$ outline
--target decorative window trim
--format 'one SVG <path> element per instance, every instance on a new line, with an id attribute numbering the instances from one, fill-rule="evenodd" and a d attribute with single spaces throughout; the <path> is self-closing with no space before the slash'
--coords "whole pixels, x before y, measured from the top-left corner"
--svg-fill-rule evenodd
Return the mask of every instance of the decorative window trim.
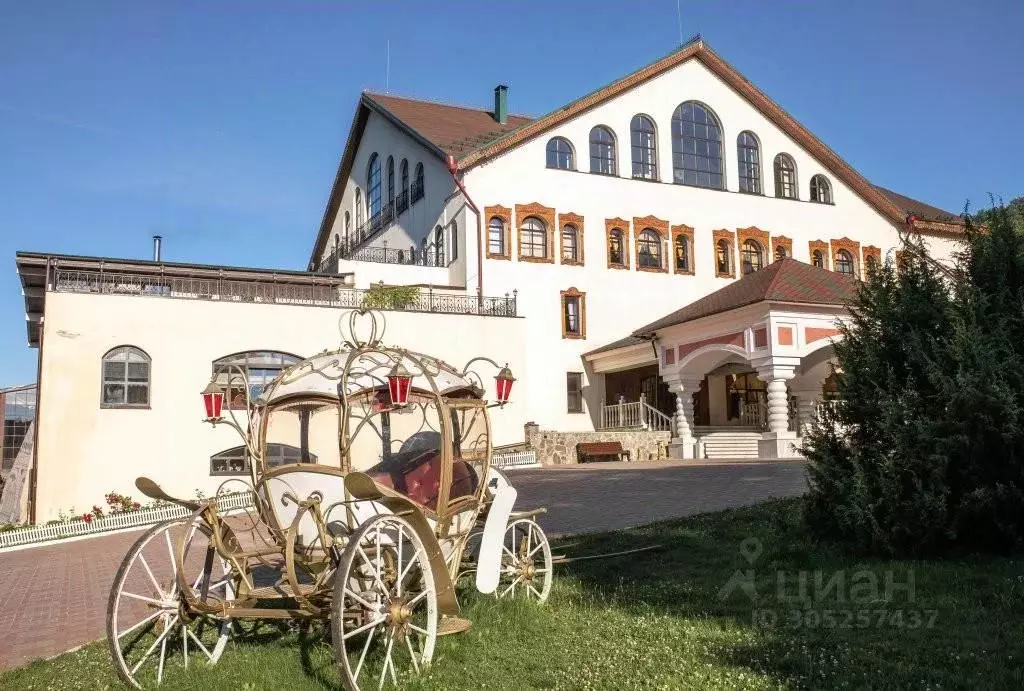
<path id="1" fill-rule="evenodd" d="M 557 229 L 555 209 L 535 202 L 528 204 L 515 204 L 516 227 L 518 242 L 518 261 L 533 263 L 554 263 L 554 233 Z M 520 228 L 524 220 L 531 216 L 537 217 L 546 224 L 547 257 L 539 257 L 523 256 L 522 251 L 522 241 L 520 233 Z"/>
<path id="2" fill-rule="evenodd" d="M 734 232 L 726 229 L 713 230 L 713 243 L 712 247 L 715 272 L 715 276 L 719 278 L 735 278 L 737 266 L 736 247 L 736 238 Z M 723 273 L 719 271 L 717 259 L 717 249 L 720 240 L 726 240 L 729 244 L 729 252 L 730 264 L 728 273 Z"/>
<path id="3" fill-rule="evenodd" d="M 863 264 L 861 258 L 860 243 L 845 237 L 837 240 L 835 239 L 831 240 L 831 251 L 830 255 L 834 271 L 835 269 L 835 257 L 839 250 L 845 249 L 851 254 L 854 264 L 852 276 L 860 278 L 862 275 L 862 268 Z"/>
<path id="4" fill-rule="evenodd" d="M 121 344 L 110 349 L 101 356 L 100 367 L 100 409 L 131 409 L 142 410 L 151 409 L 152 399 L 152 382 L 153 378 L 152 359 L 148 352 L 137 346 L 129 344 Z M 118 360 L 109 360 L 113 362 L 123 362 L 125 366 L 125 376 L 121 379 L 111 379 L 110 382 L 114 384 L 121 383 L 124 387 L 124 402 L 105 402 L 104 389 L 108 382 L 104 369 L 108 359 L 116 355 L 120 355 L 120 351 L 133 352 L 141 356 L 146 365 L 146 380 L 145 384 L 146 396 L 146 403 L 128 403 L 128 384 L 127 367 L 130 359 L 125 358 Z M 141 382 L 136 382 L 134 386 L 141 386 Z"/>
<path id="5" fill-rule="evenodd" d="M 874 258 L 879 268 L 882 266 L 882 254 L 881 249 L 872 245 L 862 247 L 863 268 L 862 273 L 866 278 L 867 272 L 868 258 Z"/>
<path id="6" fill-rule="evenodd" d="M 785 236 L 774 236 L 772 239 L 772 253 L 771 262 L 778 261 L 776 251 L 777 248 L 781 246 L 785 249 L 787 258 L 793 258 L 793 240 Z"/>
<path id="7" fill-rule="evenodd" d="M 491 218 L 498 217 L 504 222 L 504 254 L 494 254 L 490 252 L 489 233 L 489 225 L 485 244 L 486 250 L 486 258 L 490 259 L 505 260 L 511 260 L 511 240 L 512 210 L 506 207 L 500 205 L 486 206 L 484 212 L 485 224 L 489 224 Z"/>
<path id="8" fill-rule="evenodd" d="M 674 273 L 678 275 L 687 275 L 691 276 L 695 275 L 695 258 L 696 260 L 694 239 L 695 235 L 694 228 L 683 224 L 671 226 L 671 259 Z M 680 236 L 688 237 L 689 249 L 689 266 L 687 271 L 678 271 L 675 266 L 675 248 L 676 238 Z"/>
<path id="9" fill-rule="evenodd" d="M 669 235 L 670 221 L 660 219 L 652 215 L 644 217 L 633 217 L 633 227 L 636 232 L 636 239 L 634 243 L 634 254 L 636 269 L 638 271 L 654 273 L 668 273 L 665 243 Z M 646 267 L 641 265 L 640 258 L 640 234 L 647 229 L 652 229 L 658 234 L 661 251 L 661 267 Z"/>
<path id="10" fill-rule="evenodd" d="M 813 266 L 814 251 L 821 251 L 823 256 L 824 264 L 824 270 L 831 270 L 831 259 L 829 245 L 826 241 L 809 241 L 808 245 L 809 247 L 808 263 Z"/>
<path id="11" fill-rule="evenodd" d="M 560 292 L 560 311 L 559 316 L 563 339 L 579 339 L 581 340 L 586 338 L 586 293 L 579 291 L 573 286 L 568 289 Z M 567 332 L 565 324 L 565 307 L 567 298 L 578 298 L 579 302 L 579 308 L 580 330 L 579 334 Z"/>
<path id="12" fill-rule="evenodd" d="M 583 266 L 585 261 L 584 244 L 584 217 L 575 213 L 567 212 L 558 214 L 559 251 L 560 263 L 564 265 L 579 266 Z M 577 234 L 577 259 L 565 259 L 564 252 L 562 230 L 565 225 L 572 225 L 576 228 Z"/>
<path id="13" fill-rule="evenodd" d="M 761 260 L 762 264 L 762 268 L 771 264 L 773 260 L 773 251 L 769 232 L 762 230 L 755 226 L 743 228 L 737 228 L 737 247 L 739 255 L 739 262 L 737 268 L 742 272 L 743 256 L 743 246 L 746 241 L 752 240 L 760 246 L 762 254 Z"/>
<path id="14" fill-rule="evenodd" d="M 630 221 L 617 217 L 605 220 L 606 233 L 605 254 L 608 268 L 613 269 L 630 270 Z M 610 249 L 611 231 L 617 228 L 622 231 L 623 235 L 623 252 L 622 250 L 623 263 L 620 264 L 612 263 L 610 255 Z"/>

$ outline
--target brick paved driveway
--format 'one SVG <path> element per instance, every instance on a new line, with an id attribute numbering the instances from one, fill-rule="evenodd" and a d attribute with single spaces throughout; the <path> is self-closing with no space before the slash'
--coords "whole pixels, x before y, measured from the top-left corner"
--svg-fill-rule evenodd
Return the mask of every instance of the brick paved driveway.
<path id="1" fill-rule="evenodd" d="M 766 498 L 802 494 L 807 486 L 802 463 L 752 463 L 684 465 L 670 461 L 628 464 L 612 463 L 554 468 L 513 470 L 508 472 L 521 495 L 516 507 L 548 506 L 549 511 L 540 521 L 550 534 L 608 530 L 670 518 L 755 503 Z M 32 659 L 52 655 L 104 636 L 106 602 L 110 586 L 123 555 L 140 533 L 136 531 L 72 542 L 0 553 L 0 669 L 20 665 Z"/>

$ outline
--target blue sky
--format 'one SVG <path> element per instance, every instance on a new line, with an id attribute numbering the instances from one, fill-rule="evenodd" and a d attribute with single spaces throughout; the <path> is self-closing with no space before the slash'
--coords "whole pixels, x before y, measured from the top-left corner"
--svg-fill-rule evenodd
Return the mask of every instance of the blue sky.
<path id="1" fill-rule="evenodd" d="M 0 22 L 0 267 L 0 387 L 34 380 L 36 351 L 26 347 L 22 298 L 13 262 L 15 250 L 149 258 L 151 234 L 164 234 L 166 260 L 304 269 L 360 89 L 384 90 L 386 39 L 391 43 L 390 92 L 487 107 L 495 83 L 508 83 L 512 112 L 540 115 L 661 56 L 680 43 L 675 0 L 503 2 L 225 2 L 5 1 Z M 968 201 L 986 205 L 989 192 L 1009 198 L 1024 194 L 1019 168 L 1024 156 L 1024 137 L 1011 132 L 1021 124 L 1024 2 L 911 0 L 681 2 L 684 36 L 701 32 L 711 46 L 872 181 L 956 212 Z"/>

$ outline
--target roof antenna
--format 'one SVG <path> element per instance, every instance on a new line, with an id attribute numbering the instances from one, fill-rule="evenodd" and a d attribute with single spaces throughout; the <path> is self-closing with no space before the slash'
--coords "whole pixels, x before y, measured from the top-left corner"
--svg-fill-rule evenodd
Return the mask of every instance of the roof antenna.
<path id="1" fill-rule="evenodd" d="M 385 93 L 389 93 L 389 83 L 390 61 L 390 41 L 388 38 L 386 41 L 386 59 L 385 82 Z"/>
<path id="2" fill-rule="evenodd" d="M 677 0 L 677 19 L 679 38 L 680 45 L 683 45 L 683 26 L 681 12 L 681 0 Z"/>

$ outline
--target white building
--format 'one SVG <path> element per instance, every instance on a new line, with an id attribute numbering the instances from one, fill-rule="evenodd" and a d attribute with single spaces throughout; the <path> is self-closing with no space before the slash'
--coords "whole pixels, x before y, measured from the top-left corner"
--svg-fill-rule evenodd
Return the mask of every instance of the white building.
<path id="1" fill-rule="evenodd" d="M 31 342 L 41 350 L 32 506 L 37 520 L 99 501 L 107 490 L 127 490 L 136 475 L 175 476 L 172 493 L 211 488 L 238 463 L 229 439 L 198 423 L 198 394 L 218 360 L 243 357 L 255 375 L 268 376 L 284 362 L 334 346 L 338 308 L 358 305 L 363 290 L 375 284 L 418 287 L 418 296 L 388 312 L 390 338 L 458 363 L 480 353 L 509 362 L 520 383 L 495 432 L 497 445 L 521 442 L 526 421 L 554 434 L 640 427 L 669 430 L 674 455 L 791 455 L 797 432 L 829 387 L 831 344 L 856 278 L 899 246 L 900 232 L 919 233 L 940 257 L 949 254 L 962 227 L 951 214 L 874 186 L 699 40 L 536 120 L 508 114 L 508 90 L 496 87 L 492 111 L 365 93 L 361 96 L 307 269 L 304 273 L 19 253 Z M 115 386 L 103 378 L 104 367 L 140 377 Z"/>

